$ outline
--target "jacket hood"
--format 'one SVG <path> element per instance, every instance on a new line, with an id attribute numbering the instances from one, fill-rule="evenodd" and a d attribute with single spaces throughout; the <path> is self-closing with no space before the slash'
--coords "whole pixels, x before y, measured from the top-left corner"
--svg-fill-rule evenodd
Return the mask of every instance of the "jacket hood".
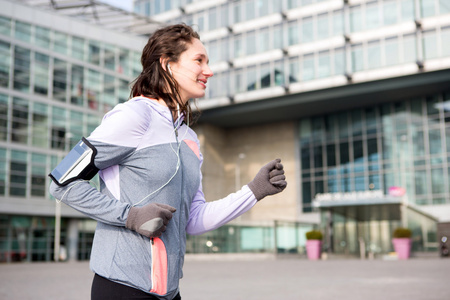
<path id="1" fill-rule="evenodd" d="M 155 99 L 142 96 L 138 96 L 133 98 L 127 101 L 144 101 L 148 104 L 158 113 L 164 118 L 171 122 L 172 123 L 180 123 L 180 124 L 184 121 L 185 117 L 184 113 L 180 115 L 180 121 L 176 120 L 174 120 L 170 110 L 168 107 L 161 104 Z"/>

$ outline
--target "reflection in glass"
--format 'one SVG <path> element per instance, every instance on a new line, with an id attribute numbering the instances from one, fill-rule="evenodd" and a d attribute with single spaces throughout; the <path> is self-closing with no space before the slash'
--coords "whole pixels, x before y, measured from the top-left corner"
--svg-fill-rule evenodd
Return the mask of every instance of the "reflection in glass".
<path id="1" fill-rule="evenodd" d="M 0 41 L 0 55 L 3 59 L 0 60 L 0 86 L 3 87 L 8 87 L 9 85 L 9 76 L 11 68 L 11 62 L 10 64 L 11 58 L 10 45 L 11 44 Z"/>
<path id="2" fill-rule="evenodd" d="M 14 51 L 14 66 L 13 89 L 23 92 L 29 92 L 30 84 L 30 68 L 31 52 L 24 48 L 18 47 L 20 46 L 15 46 Z"/>
<path id="3" fill-rule="evenodd" d="M 48 95 L 49 77 L 49 63 L 50 59 L 47 55 L 36 52 L 35 54 L 34 73 L 34 92 L 38 94 L 44 95 Z"/>
<path id="4" fill-rule="evenodd" d="M 58 101 L 65 102 L 66 100 L 67 78 L 67 63 L 64 61 L 57 59 L 54 60 L 53 81 L 53 98 Z"/>

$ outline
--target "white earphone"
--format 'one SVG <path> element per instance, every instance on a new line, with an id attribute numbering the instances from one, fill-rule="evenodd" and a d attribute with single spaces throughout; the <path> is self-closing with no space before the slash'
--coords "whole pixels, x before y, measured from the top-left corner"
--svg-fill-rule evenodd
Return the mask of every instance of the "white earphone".
<path id="1" fill-rule="evenodd" d="M 167 66 L 169 72 L 171 76 L 173 76 L 172 71 L 170 65 L 170 63 L 168 63 Z"/>

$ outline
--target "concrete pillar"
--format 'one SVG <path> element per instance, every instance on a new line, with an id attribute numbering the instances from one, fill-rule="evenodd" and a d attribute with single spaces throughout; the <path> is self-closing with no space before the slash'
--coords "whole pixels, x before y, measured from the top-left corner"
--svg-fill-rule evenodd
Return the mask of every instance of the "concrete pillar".
<path id="1" fill-rule="evenodd" d="M 68 259 L 71 261 L 76 261 L 78 257 L 78 253 L 79 227 L 79 220 L 77 219 L 70 219 L 68 223 L 67 242 Z"/>

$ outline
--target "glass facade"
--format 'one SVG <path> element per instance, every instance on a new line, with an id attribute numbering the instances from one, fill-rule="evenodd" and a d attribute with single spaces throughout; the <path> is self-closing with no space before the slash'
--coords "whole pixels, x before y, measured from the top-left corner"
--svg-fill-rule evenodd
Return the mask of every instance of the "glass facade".
<path id="1" fill-rule="evenodd" d="M 450 47 L 446 41 L 450 38 L 450 5 L 444 0 L 366 0 L 356 1 L 298 0 L 267 1 L 261 0 L 219 1 L 189 0 L 136 0 L 134 11 L 171 23 L 183 22 L 193 26 L 199 33 L 208 51 L 214 76 L 208 83 L 205 98 L 198 101 L 199 106 L 209 100 L 228 98 L 228 103 L 260 100 L 266 89 L 268 94 L 276 90 L 279 96 L 302 97 L 301 92 L 348 85 L 351 90 L 353 83 L 417 74 L 428 64 L 440 65 L 435 70 L 447 68 L 450 55 Z M 300 168 L 299 197 L 302 213 L 314 213 L 312 202 L 318 193 L 345 193 L 371 191 L 382 191 L 386 196 L 390 187 L 404 187 L 409 204 L 418 205 L 431 205 L 448 204 L 450 198 L 449 137 L 447 103 L 450 99 L 448 88 L 443 86 L 439 92 L 418 95 L 409 99 L 380 99 L 379 104 L 368 106 L 361 103 L 356 109 L 298 119 L 298 134 Z M 358 234 L 364 237 L 368 251 L 384 253 L 392 251 L 389 239 L 392 228 L 404 221 L 399 216 L 386 219 L 388 207 L 372 207 L 374 221 L 358 220 L 344 212 L 333 214 L 335 240 L 325 245 L 338 253 L 357 253 L 360 247 Z M 415 213 L 409 213 L 408 224 L 423 233 L 414 237 L 423 241 L 414 243 L 414 249 L 419 251 L 434 249 L 435 223 L 422 216 L 411 217 Z M 216 238 L 231 239 L 226 228 L 217 232 Z M 202 245 L 213 239 L 214 233 L 199 238 Z M 327 211 L 322 211 L 322 221 L 326 219 Z"/>
<path id="2" fill-rule="evenodd" d="M 49 207 L 53 207 L 53 200 L 48 192 L 49 180 L 47 175 L 73 146 L 84 136 L 88 136 L 99 123 L 103 114 L 119 103 L 126 101 L 129 96 L 129 82 L 140 73 L 140 49 L 128 48 L 115 43 L 110 39 L 97 40 L 20 20 L 0 13 L 0 201 L 7 203 L 18 203 L 34 205 L 48 201 Z M 54 218 L 34 216 L 8 215 L 1 212 L 0 217 L 0 261 L 34 260 L 53 260 Z M 94 230 L 79 230 L 78 259 L 88 259 Z M 65 236 L 68 219 L 63 217 L 61 245 L 68 245 Z"/>
<path id="3" fill-rule="evenodd" d="M 46 178 L 41 174 L 48 174 L 54 163 L 83 136 L 87 136 L 97 125 L 102 115 L 118 103 L 126 101 L 129 95 L 128 83 L 139 74 L 139 52 L 100 42 L 66 34 L 58 31 L 0 16 L 0 46 L 2 57 L 0 68 L 0 139 L 10 145 L 5 148 L 0 146 L 6 160 L 2 167 L 2 186 L 10 186 L 2 195 L 20 197 L 45 196 L 45 191 L 38 192 L 35 187 L 37 180 L 36 174 L 40 174 L 42 183 L 46 183 Z M 25 145 L 28 150 L 15 150 L 15 144 L 22 149 Z M 41 163 L 39 167 L 33 164 Z"/>
<path id="4" fill-rule="evenodd" d="M 285 253 L 305 254 L 306 236 L 306 232 L 311 230 L 316 227 L 311 224 L 276 221 L 263 226 L 225 225 L 216 230 L 197 236 L 187 236 L 187 242 L 186 253 Z"/>
<path id="5" fill-rule="evenodd" d="M 402 187 L 406 190 L 408 201 L 416 205 L 445 204 L 450 203 L 450 164 L 450 112 L 446 107 L 450 100 L 450 91 L 421 97 L 333 114 L 301 119 L 299 131 L 300 136 L 303 210 L 307 212 L 312 210 L 311 202 L 317 193 L 338 193 L 379 190 L 388 196 L 390 187 Z"/>

